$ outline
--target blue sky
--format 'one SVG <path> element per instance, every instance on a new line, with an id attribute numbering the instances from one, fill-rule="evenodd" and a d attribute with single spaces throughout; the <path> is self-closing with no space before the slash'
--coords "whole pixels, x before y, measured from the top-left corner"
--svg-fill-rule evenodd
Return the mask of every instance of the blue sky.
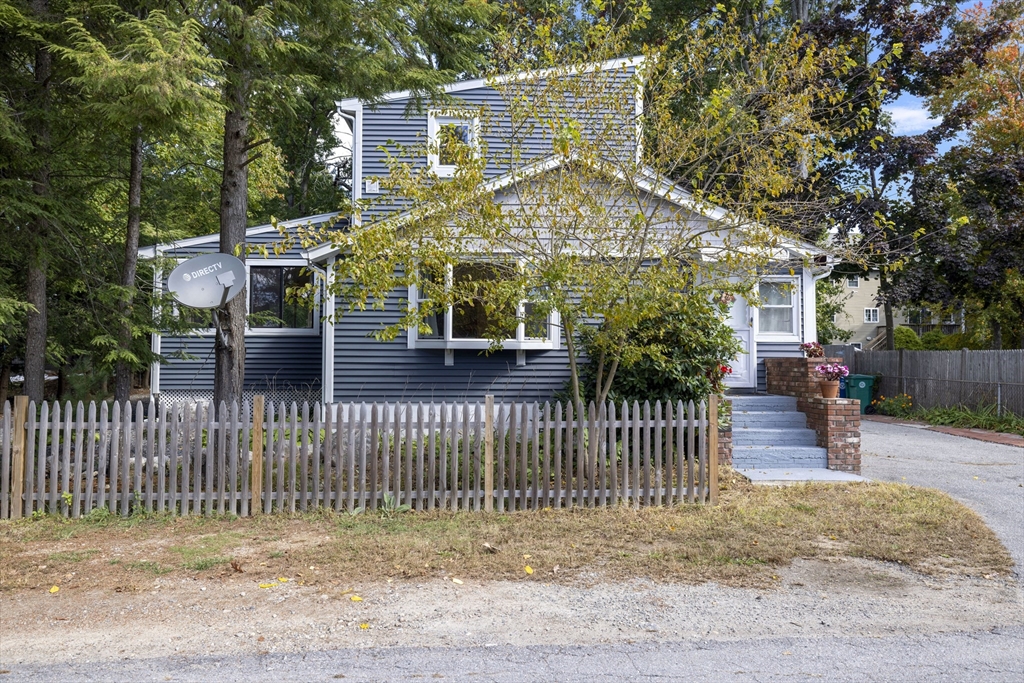
<path id="1" fill-rule="evenodd" d="M 920 98 L 910 95 L 903 95 L 894 102 L 889 104 L 883 108 L 892 115 L 896 135 L 908 135 L 924 133 L 938 122 L 930 118 L 924 101 Z"/>

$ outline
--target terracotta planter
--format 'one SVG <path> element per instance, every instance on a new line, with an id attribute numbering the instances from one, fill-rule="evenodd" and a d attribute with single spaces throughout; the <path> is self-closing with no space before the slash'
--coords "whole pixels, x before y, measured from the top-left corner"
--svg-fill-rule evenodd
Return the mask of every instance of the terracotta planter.
<path id="1" fill-rule="evenodd" d="M 819 385 L 821 393 L 823 398 L 837 398 L 839 394 L 839 380 L 820 380 Z"/>

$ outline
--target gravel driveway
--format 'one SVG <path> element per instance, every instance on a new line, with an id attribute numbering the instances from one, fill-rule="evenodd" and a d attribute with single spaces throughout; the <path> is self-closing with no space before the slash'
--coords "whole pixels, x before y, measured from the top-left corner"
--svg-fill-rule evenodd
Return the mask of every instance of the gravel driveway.
<path id="1" fill-rule="evenodd" d="M 318 595 L 315 589 L 290 584 L 275 591 L 250 591 L 192 581 L 156 583 L 139 594 L 98 593 L 75 601 L 70 596 L 0 595 L 0 681 L 154 680 L 344 680 L 377 681 L 432 679 L 495 681 L 691 680 L 746 681 L 817 679 L 836 681 L 937 681 L 1019 682 L 1024 679 L 1024 591 L 1018 578 L 929 578 L 890 563 L 838 558 L 834 561 L 799 561 L 779 572 L 779 588 L 766 590 L 624 582 L 581 581 L 573 586 L 495 582 L 355 583 L 363 602 Z M 1006 542 L 1019 566 L 1024 558 L 1024 450 L 920 430 L 910 426 L 864 423 L 864 475 L 947 490 L 979 512 Z"/>

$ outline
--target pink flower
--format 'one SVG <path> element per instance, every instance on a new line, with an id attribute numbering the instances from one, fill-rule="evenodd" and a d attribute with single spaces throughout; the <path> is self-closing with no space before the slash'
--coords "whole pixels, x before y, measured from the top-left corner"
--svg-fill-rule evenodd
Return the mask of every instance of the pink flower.
<path id="1" fill-rule="evenodd" d="M 847 376 L 850 374 L 847 366 L 836 363 L 828 363 L 819 365 L 814 369 L 828 381 L 835 381 Z"/>

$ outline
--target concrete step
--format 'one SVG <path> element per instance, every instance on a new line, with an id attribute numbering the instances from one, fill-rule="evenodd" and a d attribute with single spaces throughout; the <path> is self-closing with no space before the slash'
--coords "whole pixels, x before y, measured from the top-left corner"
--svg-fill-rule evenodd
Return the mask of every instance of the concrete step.
<path id="1" fill-rule="evenodd" d="M 780 411 L 791 412 L 797 410 L 797 401 L 796 397 L 768 395 L 735 395 L 728 398 L 732 401 L 733 411 Z"/>
<path id="2" fill-rule="evenodd" d="M 740 474 L 756 485 L 788 485 L 805 482 L 822 482 L 829 483 L 852 482 L 866 482 L 871 480 L 851 473 L 817 468 L 753 468 L 738 470 Z"/>
<path id="3" fill-rule="evenodd" d="M 733 467 L 737 469 L 756 468 L 786 468 L 790 467 L 813 468 L 826 468 L 828 463 L 827 452 L 825 448 L 810 446 L 741 446 L 734 444 L 733 451 Z"/>
<path id="4" fill-rule="evenodd" d="M 812 430 L 804 428 L 776 429 L 750 428 L 737 428 L 734 424 L 733 439 L 735 445 L 802 446 L 816 446 L 816 433 Z"/>
<path id="5" fill-rule="evenodd" d="M 780 428 L 795 428 L 802 429 L 806 428 L 806 417 L 803 413 L 796 411 L 738 411 L 734 409 L 732 418 L 734 429 L 747 428 L 755 429 L 760 428 L 767 429 Z"/>

